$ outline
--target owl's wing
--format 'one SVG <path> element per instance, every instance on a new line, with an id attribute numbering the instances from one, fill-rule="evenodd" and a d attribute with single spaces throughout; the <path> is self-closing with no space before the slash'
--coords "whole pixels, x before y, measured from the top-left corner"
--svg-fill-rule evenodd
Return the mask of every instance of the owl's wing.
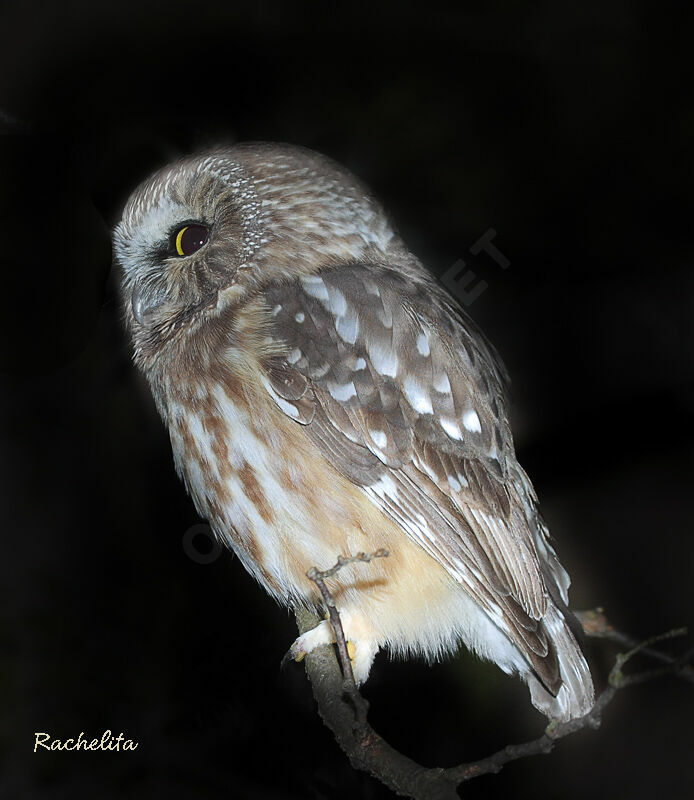
<path id="1" fill-rule="evenodd" d="M 282 410 L 300 423 L 331 464 L 363 490 L 394 521 L 449 572 L 522 650 L 547 688 L 555 692 L 560 683 L 555 653 L 540 621 L 546 609 L 547 593 L 538 546 L 535 498 L 530 483 L 515 459 L 504 399 L 505 374 L 486 340 L 434 280 L 411 281 L 382 265 L 351 265 L 328 269 L 293 283 L 269 287 L 265 296 L 274 337 L 285 342 L 288 354 L 268 362 L 266 387 Z"/>

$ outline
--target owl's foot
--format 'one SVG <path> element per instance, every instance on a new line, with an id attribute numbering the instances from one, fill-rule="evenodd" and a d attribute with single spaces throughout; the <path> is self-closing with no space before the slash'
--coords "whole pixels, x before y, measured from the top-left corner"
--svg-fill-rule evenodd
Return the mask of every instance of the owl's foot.
<path id="1" fill-rule="evenodd" d="M 351 638 L 349 634 L 349 623 L 344 618 L 348 615 L 343 615 L 342 621 L 347 639 L 347 649 L 355 681 L 359 685 L 363 684 L 368 677 L 378 646 L 373 642 L 367 639 Z M 335 644 L 334 632 L 328 620 L 323 620 L 319 624 L 296 639 L 283 659 L 283 663 L 293 660 L 297 662 L 302 661 L 305 655 L 317 647 L 324 644 Z"/>
<path id="2" fill-rule="evenodd" d="M 376 644 L 369 640 L 363 639 L 357 642 L 351 640 L 347 641 L 347 648 L 352 668 L 353 675 L 357 686 L 362 685 L 368 678 L 373 661 L 379 648 Z"/>
<path id="3" fill-rule="evenodd" d="M 299 662 L 309 653 L 318 646 L 325 644 L 331 644 L 335 642 L 334 634 L 331 626 L 328 620 L 324 620 L 312 629 L 303 634 L 296 639 L 283 659 L 283 663 L 292 660 Z"/>

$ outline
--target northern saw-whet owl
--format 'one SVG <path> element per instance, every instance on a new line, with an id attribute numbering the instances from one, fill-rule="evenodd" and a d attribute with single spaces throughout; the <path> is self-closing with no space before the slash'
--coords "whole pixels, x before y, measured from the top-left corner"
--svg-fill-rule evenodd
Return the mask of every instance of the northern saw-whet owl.
<path id="1" fill-rule="evenodd" d="M 589 669 L 572 630 L 574 621 L 567 607 L 569 579 L 551 546 L 531 482 L 516 459 L 507 412 L 504 369 L 490 345 L 457 303 L 406 247 L 379 204 L 351 174 L 323 156 L 294 146 L 253 142 L 191 156 L 157 172 L 132 194 L 114 234 L 115 257 L 120 268 L 125 319 L 133 342 L 135 364 L 145 375 L 170 436 L 176 468 L 200 513 L 261 585 L 282 604 L 320 608 L 320 597 L 306 570 L 331 566 L 338 555 L 386 549 L 390 557 L 345 567 L 329 580 L 352 651 L 355 679 L 365 682 L 378 649 L 435 659 L 463 644 L 528 683 L 533 704 L 551 718 L 565 720 L 588 713 L 595 698 Z M 290 652 L 297 656 L 335 639 L 327 619 L 295 641 Z"/>

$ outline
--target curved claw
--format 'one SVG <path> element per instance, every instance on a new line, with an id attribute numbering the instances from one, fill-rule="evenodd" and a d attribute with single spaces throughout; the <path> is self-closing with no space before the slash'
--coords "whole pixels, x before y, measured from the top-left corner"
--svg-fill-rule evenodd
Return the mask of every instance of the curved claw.
<path id="1" fill-rule="evenodd" d="M 306 654 L 306 651 L 295 650 L 296 641 L 284 655 L 281 660 L 280 665 L 281 669 L 285 668 L 292 661 L 297 662 L 301 662 L 304 658 Z"/>
<path id="2" fill-rule="evenodd" d="M 329 622 L 325 619 L 312 629 L 301 635 L 296 639 L 282 659 L 281 666 L 284 667 L 290 661 L 300 662 L 310 652 L 315 648 L 323 644 L 329 644 L 334 642 L 334 635 Z"/>

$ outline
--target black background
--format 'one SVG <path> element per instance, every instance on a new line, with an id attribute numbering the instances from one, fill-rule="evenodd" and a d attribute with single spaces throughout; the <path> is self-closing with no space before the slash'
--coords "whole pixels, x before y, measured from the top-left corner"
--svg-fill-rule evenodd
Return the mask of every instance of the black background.
<path id="1" fill-rule="evenodd" d="M 109 233 L 130 190 L 166 161 L 213 142 L 260 139 L 294 142 L 325 152 L 354 170 L 381 198 L 414 251 L 440 276 L 461 258 L 489 287 L 469 309 L 501 352 L 514 380 L 514 427 L 520 459 L 533 478 L 563 561 L 572 573 L 574 607 L 604 606 L 617 625 L 641 637 L 692 621 L 692 413 L 694 406 L 694 281 L 691 239 L 692 133 L 691 17 L 680 10 L 615 1 L 596 4 L 478 3 L 454 13 L 421 7 L 238 6 L 231 3 L 138 4 L 4 3 L 0 18 L 0 265 L 0 400 L 3 551 L 0 569 L 0 795 L 4 798 L 389 798 L 374 780 L 352 771 L 317 717 L 302 667 L 278 670 L 281 657 L 296 633 L 291 617 L 266 597 L 228 553 L 203 566 L 185 554 L 183 537 L 199 521 L 173 471 L 168 442 L 142 379 L 131 368 L 111 267 Z M 623 692 L 606 711 L 602 730 L 565 739 L 550 756 L 526 760 L 466 786 L 465 797 L 549 798 L 690 796 L 692 687 L 667 679 Z M 434 667 L 378 659 L 366 688 L 375 727 L 403 751 L 427 764 L 450 765 L 538 735 L 544 725 L 521 684 L 465 655 Z M 35 730 L 60 738 L 99 735 L 108 728 L 140 742 L 135 753 L 32 753 Z M 510 267 L 468 250 L 491 227 Z M 603 683 L 614 649 L 590 647 L 594 674 Z"/>

